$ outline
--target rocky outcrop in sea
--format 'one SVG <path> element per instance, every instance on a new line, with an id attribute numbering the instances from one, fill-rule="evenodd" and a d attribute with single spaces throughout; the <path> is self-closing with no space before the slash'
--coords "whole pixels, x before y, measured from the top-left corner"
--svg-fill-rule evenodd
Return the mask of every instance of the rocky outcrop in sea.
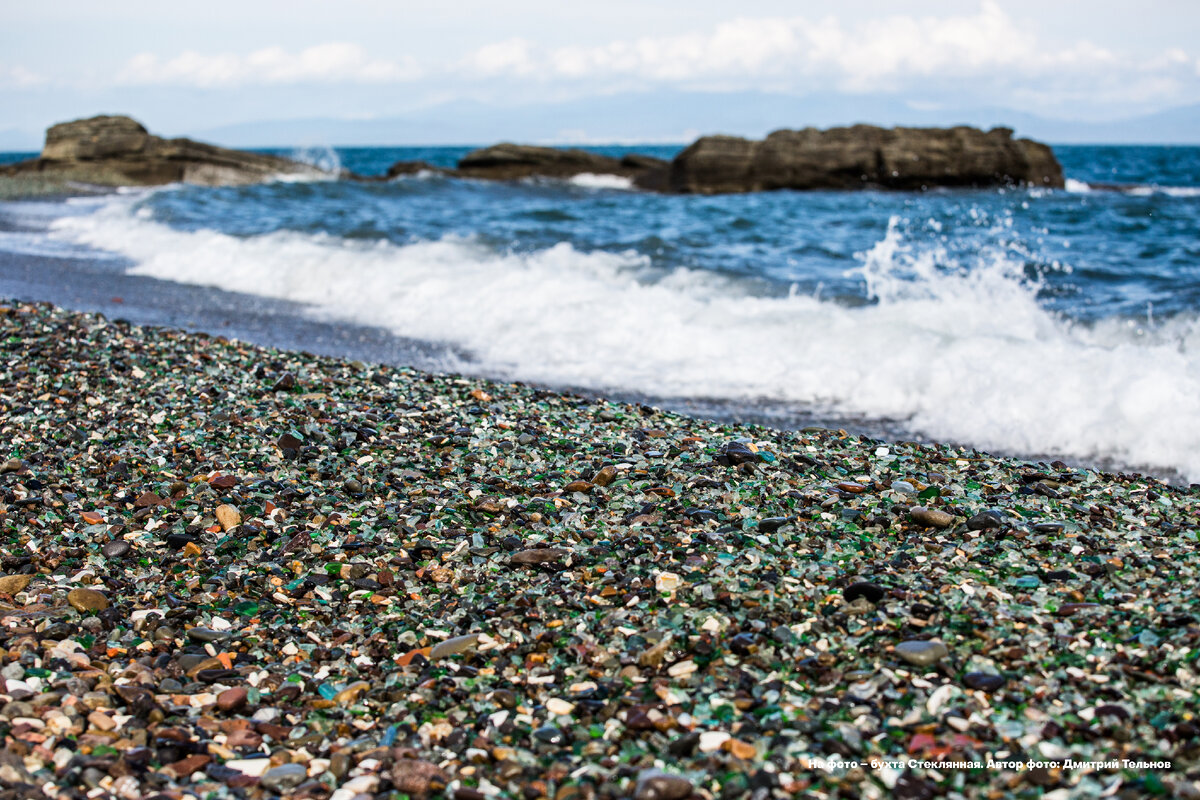
<path id="1" fill-rule="evenodd" d="M 779 130 L 760 141 L 727 136 L 704 136 L 677 155 L 670 165 L 666 190 L 681 193 L 716 194 L 788 189 L 799 190 L 880 188 L 898 190 L 923 190 L 936 187 L 976 187 L 1006 185 L 1064 187 L 1063 171 L 1049 146 L 1027 139 L 1014 139 L 1012 130 L 998 127 L 986 132 L 971 127 L 937 128 L 892 128 L 858 125 L 828 129 Z"/>
<path id="2" fill-rule="evenodd" d="M 1064 187 L 1063 171 L 1049 146 L 1027 139 L 1016 139 L 1008 128 L 883 128 L 865 125 L 828 129 L 779 130 L 760 141 L 728 136 L 704 136 L 669 161 L 634 153 L 616 158 L 583 150 L 502 143 L 471 151 L 451 171 L 423 162 L 397 161 L 382 178 L 333 173 L 279 156 L 223 148 L 182 138 L 166 139 L 149 133 L 143 125 L 126 116 L 100 116 L 51 126 L 40 157 L 0 168 L 0 177 L 49 182 L 56 185 L 143 186 L 180 182 L 204 185 L 242 185 L 286 176 L 337 177 L 360 180 L 382 180 L 424 171 L 474 179 L 511 180 L 538 177 L 562 179 L 584 174 L 617 175 L 646 190 L 686 194 L 719 194 L 776 190 L 861 189 L 923 190 L 939 187 L 977 187 L 1015 185 Z"/>
<path id="3" fill-rule="evenodd" d="M 57 124 L 47 130 L 45 144 L 40 157 L 0 168 L 0 176 L 66 183 L 71 182 L 103 186 L 150 186 L 179 182 L 203 185 L 239 185 L 263 182 L 283 175 L 321 177 L 330 174 L 315 167 L 282 157 L 224 148 L 183 138 L 167 139 L 152 134 L 141 124 L 128 116 L 99 116 Z"/>
<path id="4" fill-rule="evenodd" d="M 963 126 L 951 128 L 886 128 L 860 125 L 828 129 L 779 130 L 760 141 L 730 136 L 704 136 L 669 161 L 632 153 L 618 159 L 580 150 L 503 143 L 473 151 L 460 160 L 455 170 L 438 170 L 444 174 L 478 179 L 509 180 L 533 177 L 566 178 L 582 174 L 609 174 L 630 178 L 638 188 L 671 193 L 718 194 L 779 190 L 838 190 L 861 189 L 923 190 L 939 187 L 975 187 L 1021 185 L 1063 188 L 1063 171 L 1049 146 L 1027 139 L 1014 139 L 1012 129 L 996 128 L 986 131 Z M 416 162 L 397 162 L 388 176 L 411 174 L 423 165 Z"/>

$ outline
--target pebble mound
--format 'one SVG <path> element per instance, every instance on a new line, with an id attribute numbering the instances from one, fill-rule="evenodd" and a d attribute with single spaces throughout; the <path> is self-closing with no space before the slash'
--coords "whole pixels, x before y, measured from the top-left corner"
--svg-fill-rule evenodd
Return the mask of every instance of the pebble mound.
<path id="1" fill-rule="evenodd" d="M 383 797 L 523 798 L 1051 797 L 1200 795 L 1198 492 L 1146 478 L 1000 459 L 964 448 L 879 442 L 828 429 L 790 432 L 701 421 L 659 411 L 508 384 L 263 349 L 220 339 L 9 301 L 0 310 L 0 699 L 2 797 L 334 798 Z M 1171 763 L 1169 768 L 1126 767 L 1119 761 Z M 1066 760 L 1118 762 L 1072 769 Z"/>

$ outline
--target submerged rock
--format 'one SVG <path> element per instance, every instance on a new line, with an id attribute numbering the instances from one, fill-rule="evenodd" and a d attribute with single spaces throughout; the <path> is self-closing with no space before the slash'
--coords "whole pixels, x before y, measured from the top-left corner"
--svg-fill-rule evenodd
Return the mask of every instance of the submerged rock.
<path id="1" fill-rule="evenodd" d="M 582 174 L 615 175 L 648 182 L 660 181 L 666 170 L 667 162 L 648 156 L 627 156 L 620 160 L 583 150 L 501 143 L 470 152 L 458 162 L 456 173 L 464 177 L 509 180 L 531 177 L 567 178 Z"/>

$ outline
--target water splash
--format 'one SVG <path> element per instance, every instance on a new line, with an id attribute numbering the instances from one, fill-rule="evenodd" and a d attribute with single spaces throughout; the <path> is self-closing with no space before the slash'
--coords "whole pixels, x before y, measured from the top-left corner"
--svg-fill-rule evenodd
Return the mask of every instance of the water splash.
<path id="1" fill-rule="evenodd" d="M 449 237 L 403 244 L 283 231 L 241 238 L 210 230 L 180 231 L 139 215 L 133 203 L 118 199 L 96 214 L 56 222 L 55 236 L 123 254 L 136 263 L 135 274 L 289 300 L 309 306 L 321 318 L 381 326 L 403 336 L 452 345 L 472 358 L 446 367 L 552 384 L 671 397 L 716 398 L 749 403 L 762 399 L 852 417 L 901 420 L 911 431 L 1004 452 L 1050 454 L 1175 470 L 1200 480 L 1200 321 L 1183 314 L 1155 323 L 1114 318 L 1090 325 L 1067 321 L 1038 303 L 1039 275 L 1028 275 L 1024 257 L 1001 241 L 974 254 L 948 256 L 936 239 L 908 237 L 909 220 L 896 216 L 881 239 L 860 255 L 859 271 L 873 302 L 856 307 L 799 293 L 764 295 L 744 280 L 684 267 L 655 275 L 648 256 L 634 252 L 584 252 L 566 243 L 527 252 L 504 251 L 477 237 Z M 1005 220 L 980 218 L 979 224 L 1005 229 Z"/>
<path id="2" fill-rule="evenodd" d="M 343 170 L 343 165 L 340 156 L 332 147 L 325 145 L 317 145 L 295 149 L 290 156 L 294 160 L 309 165 L 333 174 L 340 174 Z"/>

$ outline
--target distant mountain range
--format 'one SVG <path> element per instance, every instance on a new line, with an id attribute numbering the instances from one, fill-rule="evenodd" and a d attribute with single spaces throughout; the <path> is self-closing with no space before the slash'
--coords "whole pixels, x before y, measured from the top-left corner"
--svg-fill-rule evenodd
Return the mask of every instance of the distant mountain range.
<path id="1" fill-rule="evenodd" d="M 951 108 L 911 103 L 886 95 L 817 94 L 798 96 L 760 92 L 721 93 L 672 91 L 616 94 L 554 103 L 496 105 L 473 101 L 448 102 L 399 115 L 364 119 L 309 118 L 250 122 L 169 133 L 236 147 L 251 147 L 488 144 L 503 140 L 537 143 L 686 143 L 705 133 L 722 133 L 758 137 L 778 128 L 826 127 L 864 122 L 882 125 L 937 126 L 964 124 L 987 128 L 998 125 L 1011 127 L 1020 135 L 1056 144 L 1089 143 L 1200 144 L 1200 104 L 1170 109 L 1151 114 L 1102 122 L 1057 119 L 1006 108 L 987 106 Z M 40 148 L 42 133 L 0 128 L 0 150 L 27 150 Z M 153 119 L 141 120 L 152 129 L 158 129 Z"/>

